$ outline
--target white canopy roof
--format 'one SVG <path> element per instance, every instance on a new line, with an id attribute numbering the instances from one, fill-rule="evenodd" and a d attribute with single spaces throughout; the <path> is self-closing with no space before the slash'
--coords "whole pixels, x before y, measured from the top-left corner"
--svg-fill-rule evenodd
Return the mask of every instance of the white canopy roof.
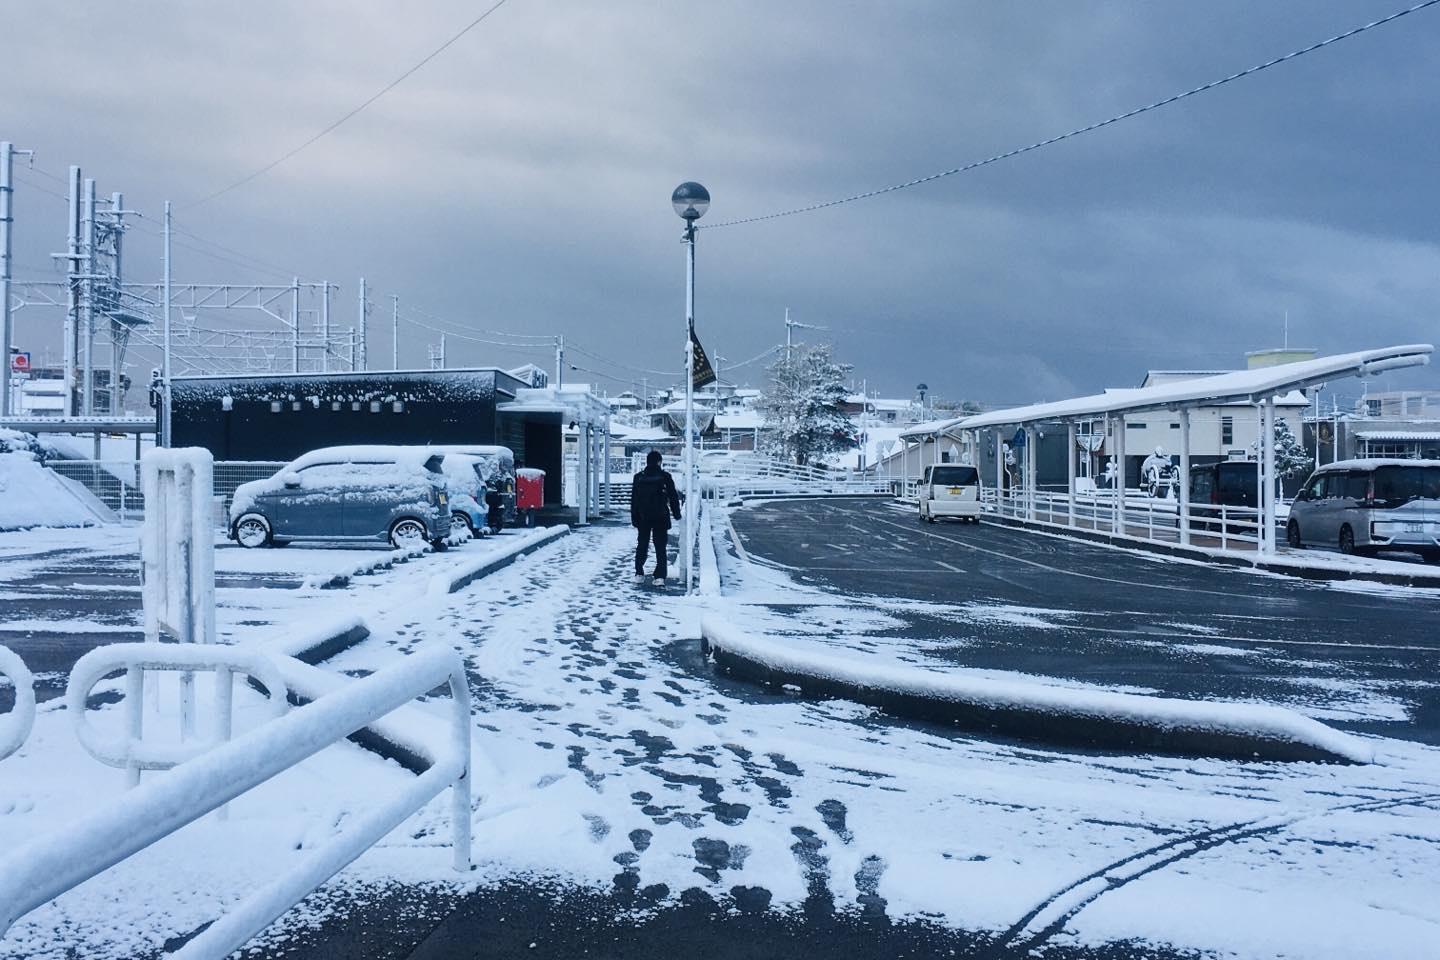
<path id="1" fill-rule="evenodd" d="M 1218 403 L 1242 401 L 1254 402 L 1342 377 L 1365 376 L 1393 369 L 1427 364 L 1434 347 L 1428 344 L 1414 344 L 1377 349 L 1161 384 L 1150 387 L 1118 390 L 1059 402 L 1037 404 L 918 425 L 901 435 L 908 439 L 963 430 L 1041 422 L 1067 421 L 1098 416 L 1138 413 L 1155 410 L 1171 410 Z"/>

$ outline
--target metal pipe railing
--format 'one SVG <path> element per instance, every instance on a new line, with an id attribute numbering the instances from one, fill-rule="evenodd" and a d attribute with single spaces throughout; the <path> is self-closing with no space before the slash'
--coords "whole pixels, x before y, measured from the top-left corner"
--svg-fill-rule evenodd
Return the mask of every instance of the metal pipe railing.
<path id="1" fill-rule="evenodd" d="M 175 955 L 190 960 L 211 960 L 233 952 L 448 787 L 452 789 L 453 865 L 458 872 L 470 870 L 470 697 L 463 664 L 455 650 L 434 649 L 411 654 L 401 662 L 348 685 L 184 763 L 166 777 L 156 778 L 124 794 L 117 802 L 10 851 L 0 862 L 0 937 L 20 917 L 447 681 L 453 704 L 449 749 L 437 751 L 433 766 L 371 810 L 351 820 L 342 835 L 304 854 L 300 863 L 230 909 Z"/>
<path id="2" fill-rule="evenodd" d="M 25 743 L 33 726 L 36 713 L 36 702 L 33 676 L 20 657 L 4 646 L 0 646 L 0 672 L 10 680 L 14 690 L 14 706 L 4 717 L 0 717 L 0 760 L 3 760 L 15 752 Z"/>

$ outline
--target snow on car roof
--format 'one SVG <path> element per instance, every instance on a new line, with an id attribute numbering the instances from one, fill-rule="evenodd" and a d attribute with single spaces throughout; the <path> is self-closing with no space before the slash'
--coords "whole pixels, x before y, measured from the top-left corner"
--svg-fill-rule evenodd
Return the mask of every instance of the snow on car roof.
<path id="1" fill-rule="evenodd" d="M 1319 473 L 1342 470 L 1369 470 L 1381 467 L 1426 467 L 1433 468 L 1440 467 L 1440 460 L 1407 459 L 1389 458 L 1358 458 L 1342 461 L 1338 461 L 1321 466 L 1315 471 Z"/>
<path id="2" fill-rule="evenodd" d="M 424 446 L 380 445 L 347 445 L 321 448 L 307 452 L 291 462 L 290 469 L 297 469 L 318 463 L 391 463 L 410 466 L 423 467 L 430 458 L 440 453 L 433 448 Z"/>

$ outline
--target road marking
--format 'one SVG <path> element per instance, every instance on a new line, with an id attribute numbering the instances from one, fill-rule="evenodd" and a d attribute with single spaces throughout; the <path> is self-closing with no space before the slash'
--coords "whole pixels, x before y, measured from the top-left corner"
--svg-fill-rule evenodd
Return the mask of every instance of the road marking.
<path id="1" fill-rule="evenodd" d="M 937 560 L 935 562 L 942 567 L 957 573 L 964 573 L 965 571 L 961 569 L 943 561 Z"/>
<path id="2" fill-rule="evenodd" d="M 1074 577 L 1148 589 L 1174 591 L 1189 594 L 1204 594 L 1232 598 L 1236 596 L 1236 591 L 1208 590 L 1194 587 L 1118 579 L 1066 569 L 1019 557 L 999 551 L 980 547 L 966 541 L 923 530 L 922 535 L 953 543 L 971 550 L 1045 570 Z M 876 517 L 876 522 L 902 529 L 910 529 L 900 524 Z M 1251 599 L 1264 599 L 1259 597 L 1247 597 Z"/>

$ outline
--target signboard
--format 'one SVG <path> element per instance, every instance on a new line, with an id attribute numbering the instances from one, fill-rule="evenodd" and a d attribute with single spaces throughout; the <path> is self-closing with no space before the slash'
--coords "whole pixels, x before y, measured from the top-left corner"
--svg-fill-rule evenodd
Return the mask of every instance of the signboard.
<path id="1" fill-rule="evenodd" d="M 11 372 L 28 374 L 31 370 L 31 354 L 28 352 L 13 352 L 10 357 L 10 366 Z"/>

